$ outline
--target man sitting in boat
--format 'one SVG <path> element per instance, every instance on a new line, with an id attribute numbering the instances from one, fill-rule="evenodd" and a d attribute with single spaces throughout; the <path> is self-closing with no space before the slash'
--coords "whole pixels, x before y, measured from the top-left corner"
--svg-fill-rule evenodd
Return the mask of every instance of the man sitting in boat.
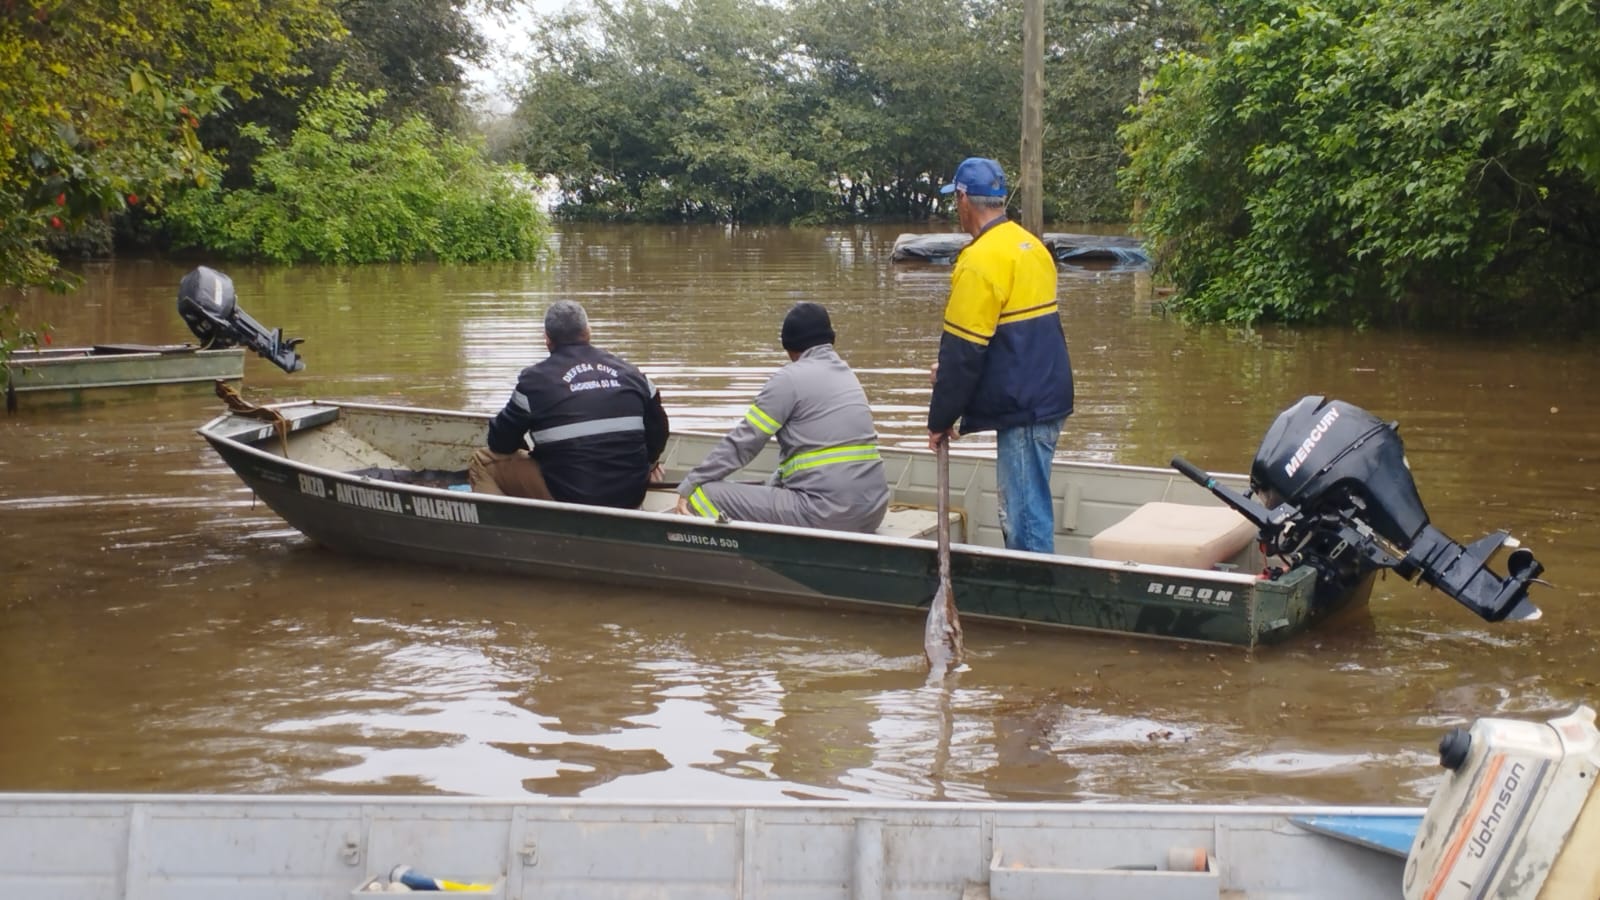
<path id="1" fill-rule="evenodd" d="M 564 300 L 552 304 L 544 316 L 545 340 L 550 356 L 522 371 L 509 401 L 489 425 L 486 449 L 476 450 L 468 470 L 473 492 L 624 508 L 637 508 L 644 498 L 648 481 L 668 439 L 669 422 L 656 387 L 638 369 L 616 356 L 593 346 L 585 310 L 576 302 Z M 532 453 L 525 449 L 524 436 L 532 439 Z"/>
<path id="2" fill-rule="evenodd" d="M 888 505 L 889 491 L 868 399 L 853 372 L 834 350 L 835 333 L 825 307 L 815 303 L 795 303 L 784 319 L 779 337 L 791 361 L 771 377 L 743 418 L 680 484 L 677 512 L 705 517 L 872 533 L 881 523 Z M 775 434 L 778 440 L 782 462 L 766 484 L 737 483 L 723 480 L 751 461 Z"/>

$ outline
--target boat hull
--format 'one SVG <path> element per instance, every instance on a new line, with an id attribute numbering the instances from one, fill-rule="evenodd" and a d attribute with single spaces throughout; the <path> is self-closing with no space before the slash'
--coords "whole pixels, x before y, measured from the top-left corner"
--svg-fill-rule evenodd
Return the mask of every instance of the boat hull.
<path id="1" fill-rule="evenodd" d="M 608 509 L 476 494 L 368 477 L 299 460 L 293 448 L 286 459 L 270 424 L 224 416 L 200 429 L 221 457 L 268 506 L 306 536 L 336 551 L 472 569 L 655 587 L 680 588 L 736 598 L 864 607 L 921 613 L 937 589 L 937 561 L 932 536 L 908 538 L 738 523 L 722 523 L 656 512 Z M 1243 646 L 1279 641 L 1303 630 L 1329 609 L 1317 609 L 1315 574 L 1306 568 L 1269 581 L 1238 573 L 1128 563 L 1057 554 L 1030 554 L 958 542 L 952 552 L 952 583 L 962 618 Z M 286 408 L 295 432 L 313 433 L 355 406 L 326 404 Z M 929 461 L 917 458 L 887 461 L 891 469 Z M 698 458 L 698 450 L 678 447 L 679 456 Z M 897 496 L 921 496 L 907 486 Z M 426 444 L 427 424 L 416 439 Z"/>
<path id="2" fill-rule="evenodd" d="M 192 345 L 148 346 L 110 345 L 101 347 L 16 351 L 4 362 L 7 405 L 12 410 L 54 406 L 74 406 L 114 401 L 151 392 L 209 388 L 217 380 L 237 381 L 243 378 L 244 352 L 242 348 L 203 350 Z"/>
<path id="3" fill-rule="evenodd" d="M 1172 899 L 1204 897 L 1295 898 L 1302 900 L 1399 897 L 1405 854 L 1327 836 L 1329 821 L 1359 821 L 1414 834 L 1424 810 L 1409 808 L 834 802 L 715 803 L 451 798 L 0 794 L 0 835 L 12 864 L 0 867 L 0 895 L 33 898 L 265 898 L 354 896 L 401 864 L 432 877 L 488 885 L 487 896 L 510 898 L 864 898 L 987 897 L 991 900 L 1054 897 Z"/>

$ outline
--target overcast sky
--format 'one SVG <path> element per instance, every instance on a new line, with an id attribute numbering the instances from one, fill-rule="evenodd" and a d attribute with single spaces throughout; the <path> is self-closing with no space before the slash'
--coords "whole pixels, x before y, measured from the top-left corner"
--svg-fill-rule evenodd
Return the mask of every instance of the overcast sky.
<path id="1" fill-rule="evenodd" d="M 475 21 L 490 45 L 490 52 L 485 66 L 467 66 L 469 80 L 481 92 L 488 107 L 499 114 L 511 111 L 511 101 L 506 95 L 507 89 L 518 82 L 523 68 L 516 58 L 527 46 L 527 37 L 534 15 L 557 12 L 570 5 L 571 0 L 521 0 L 516 11 L 506 16 L 475 14 Z"/>

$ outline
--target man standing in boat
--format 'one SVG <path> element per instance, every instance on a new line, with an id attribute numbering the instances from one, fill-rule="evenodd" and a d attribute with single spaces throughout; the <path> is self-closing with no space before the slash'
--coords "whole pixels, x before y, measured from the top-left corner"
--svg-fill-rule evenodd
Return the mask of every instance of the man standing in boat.
<path id="1" fill-rule="evenodd" d="M 1008 549 L 1054 553 L 1053 501 L 1049 481 L 1054 451 L 1066 417 L 1073 412 L 1074 394 L 1071 366 L 1056 299 L 1057 273 L 1053 257 L 1041 239 L 1005 217 L 1007 190 L 1003 169 L 993 159 L 969 158 L 960 163 L 951 182 L 940 189 L 942 194 L 953 195 L 961 227 L 974 238 L 956 259 L 945 313 L 928 419 L 929 449 L 936 449 L 940 440 L 961 434 L 997 431 L 997 481 L 1001 529 Z"/>
<path id="2" fill-rule="evenodd" d="M 618 357 L 592 345 L 587 315 L 579 303 L 563 300 L 552 304 L 543 317 L 548 358 L 522 370 L 508 404 L 489 424 L 486 449 L 476 450 L 468 470 L 474 492 L 636 509 L 643 500 L 654 467 L 668 440 L 669 422 L 656 387 L 638 369 Z M 533 451 L 525 450 L 524 435 L 532 438 Z"/>
<path id="3" fill-rule="evenodd" d="M 872 533 L 881 523 L 888 506 L 889 492 L 869 403 L 854 373 L 834 350 L 835 333 L 825 307 L 803 301 L 790 308 L 781 327 L 780 341 L 791 362 L 774 373 L 742 419 L 680 484 L 677 512 L 705 517 Z M 746 484 L 723 480 L 751 461 L 774 435 L 778 440 L 782 462 L 766 484 Z"/>

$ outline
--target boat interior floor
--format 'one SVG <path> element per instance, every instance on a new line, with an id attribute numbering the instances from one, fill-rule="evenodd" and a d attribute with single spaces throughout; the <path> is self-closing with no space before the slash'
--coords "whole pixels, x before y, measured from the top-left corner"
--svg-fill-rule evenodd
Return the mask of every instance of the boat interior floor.
<path id="1" fill-rule="evenodd" d="M 348 471 L 349 475 L 440 489 L 468 491 L 468 470 L 416 470 L 400 467 L 379 467 L 375 466 Z M 876 533 L 883 536 L 918 539 L 932 539 L 936 537 L 938 518 L 936 509 L 906 504 L 892 504 Z M 656 488 L 648 491 L 640 507 L 641 511 L 668 512 L 675 507 L 678 495 L 672 488 Z M 964 541 L 964 518 L 960 511 L 952 510 L 949 514 L 952 542 Z"/>
<path id="2" fill-rule="evenodd" d="M 938 519 L 936 509 L 902 504 L 892 504 L 885 514 L 884 519 L 875 533 L 884 536 L 907 538 L 932 539 L 936 537 Z M 648 491 L 640 508 L 645 511 L 666 512 L 675 508 L 678 495 L 674 489 L 655 489 Z M 959 511 L 952 511 L 949 515 L 951 526 L 951 541 L 961 542 L 963 538 L 963 520 Z"/>
<path id="3" fill-rule="evenodd" d="M 464 491 L 469 489 L 469 478 L 467 469 L 451 470 L 430 469 L 416 470 L 400 467 L 386 467 L 374 466 L 360 469 L 350 470 L 345 474 L 357 477 L 369 478 L 403 484 L 415 485 L 432 488 Z"/>

